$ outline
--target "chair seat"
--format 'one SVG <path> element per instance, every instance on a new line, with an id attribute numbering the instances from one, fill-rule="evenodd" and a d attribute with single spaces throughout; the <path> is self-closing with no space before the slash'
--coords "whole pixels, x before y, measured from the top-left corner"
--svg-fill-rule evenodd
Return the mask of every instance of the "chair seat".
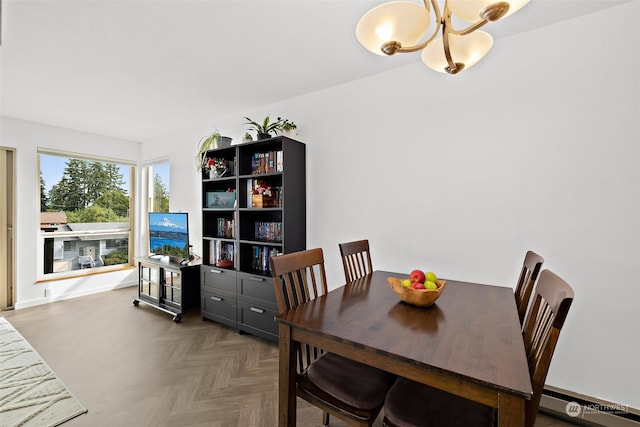
<path id="1" fill-rule="evenodd" d="M 336 399 L 360 410 L 368 411 L 382 406 L 387 392 L 397 376 L 369 366 L 331 353 L 325 353 L 310 365 L 305 374 L 310 386 L 312 385 Z M 299 387 L 305 387 L 305 381 L 300 381 Z"/>
<path id="2" fill-rule="evenodd" d="M 385 422 L 391 426 L 414 427 L 424 427 L 435 426 L 442 427 L 457 426 L 472 427 L 494 426 L 496 417 L 494 408 L 480 404 L 404 378 L 398 378 L 390 390 L 384 403 Z"/>

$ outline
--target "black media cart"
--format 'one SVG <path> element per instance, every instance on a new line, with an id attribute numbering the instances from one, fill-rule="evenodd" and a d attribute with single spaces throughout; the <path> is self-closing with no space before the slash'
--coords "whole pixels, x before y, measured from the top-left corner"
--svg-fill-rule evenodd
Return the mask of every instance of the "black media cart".
<path id="1" fill-rule="evenodd" d="M 138 306 L 140 302 L 174 315 L 173 321 L 177 323 L 181 321 L 181 316 L 184 312 L 200 307 L 200 260 L 192 261 L 187 264 L 182 265 L 179 260 L 166 256 L 161 258 L 138 257 L 134 258 L 138 265 L 138 295 L 133 301 L 134 306 Z"/>

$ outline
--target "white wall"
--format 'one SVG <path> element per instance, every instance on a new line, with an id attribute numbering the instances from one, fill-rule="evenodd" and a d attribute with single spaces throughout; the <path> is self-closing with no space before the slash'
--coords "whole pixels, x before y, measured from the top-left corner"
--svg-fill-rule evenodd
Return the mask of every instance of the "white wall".
<path id="1" fill-rule="evenodd" d="M 636 53 L 640 36 L 634 18 L 640 15 L 639 1 L 496 42 L 488 58 L 458 76 L 439 75 L 422 66 L 416 53 L 417 64 L 245 113 L 251 117 L 284 116 L 299 124 L 299 139 L 307 143 L 308 247 L 323 247 L 329 281 L 334 288 L 343 280 L 337 244 L 342 241 L 369 238 L 375 268 L 402 272 L 415 268 L 431 269 L 445 277 L 514 287 L 526 249 L 535 250 L 546 258 L 545 267 L 557 272 L 574 287 L 576 297 L 553 361 L 547 384 L 640 409 L 640 341 L 640 289 L 638 285 L 640 249 L 639 132 L 638 123 L 639 97 Z M 181 134 L 164 137 L 143 145 L 142 159 L 168 155 L 172 160 L 172 208 L 189 211 L 192 238 L 201 235 L 199 183 L 192 160 L 198 140 L 215 128 L 239 141 L 245 129 L 242 117 L 226 117 Z M 195 252 L 201 253 L 200 242 L 195 242 Z"/>
<path id="2" fill-rule="evenodd" d="M 16 148 L 16 247 L 16 276 L 15 305 L 17 309 L 62 299 L 100 292 L 136 283 L 137 276 L 134 269 L 86 276 L 72 279 L 38 282 L 36 265 L 38 261 L 37 252 L 42 250 L 39 246 L 39 218 L 37 208 L 39 189 L 39 179 L 37 155 L 37 148 L 42 147 L 82 154 L 90 154 L 138 162 L 140 154 L 140 144 L 43 125 L 5 117 L 0 117 L 0 137 L 3 145 Z M 51 296 L 45 297 L 45 289 L 49 290 Z"/>

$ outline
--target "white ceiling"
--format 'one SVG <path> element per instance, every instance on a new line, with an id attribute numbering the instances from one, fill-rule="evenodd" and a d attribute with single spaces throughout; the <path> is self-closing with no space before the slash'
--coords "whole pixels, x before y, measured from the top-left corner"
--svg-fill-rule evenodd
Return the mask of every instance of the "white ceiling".
<path id="1" fill-rule="evenodd" d="M 2 37 L 0 49 L 0 113 L 5 116 L 136 141 L 143 141 L 208 122 L 215 117 L 247 115 L 247 110 L 421 61 L 418 54 L 403 54 L 390 58 L 373 55 L 360 46 L 355 38 L 355 25 L 364 13 L 385 0 L 296 0 L 280 1 L 258 0 L 126 0 L 3 0 L 2 5 Z M 506 20 L 485 27 L 495 40 L 627 2 L 631 0 L 535 0 Z"/>

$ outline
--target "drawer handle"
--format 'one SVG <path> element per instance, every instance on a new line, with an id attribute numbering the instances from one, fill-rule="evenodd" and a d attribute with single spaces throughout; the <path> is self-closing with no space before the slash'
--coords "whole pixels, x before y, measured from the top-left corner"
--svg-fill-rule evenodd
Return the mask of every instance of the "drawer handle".
<path id="1" fill-rule="evenodd" d="M 212 273 L 219 274 L 223 272 L 222 270 L 211 269 L 210 272 Z"/>
<path id="2" fill-rule="evenodd" d="M 261 282 L 265 280 L 264 278 L 260 278 L 251 276 L 249 279 L 253 281 L 256 281 Z"/>
<path id="3" fill-rule="evenodd" d="M 265 313 L 264 312 L 264 310 L 259 308 L 253 307 L 252 308 L 251 306 L 250 311 L 255 312 L 261 314 Z"/>
<path id="4" fill-rule="evenodd" d="M 223 299 L 219 297 L 211 296 L 213 297 L 209 297 L 213 300 L 219 302 L 221 302 Z"/>

